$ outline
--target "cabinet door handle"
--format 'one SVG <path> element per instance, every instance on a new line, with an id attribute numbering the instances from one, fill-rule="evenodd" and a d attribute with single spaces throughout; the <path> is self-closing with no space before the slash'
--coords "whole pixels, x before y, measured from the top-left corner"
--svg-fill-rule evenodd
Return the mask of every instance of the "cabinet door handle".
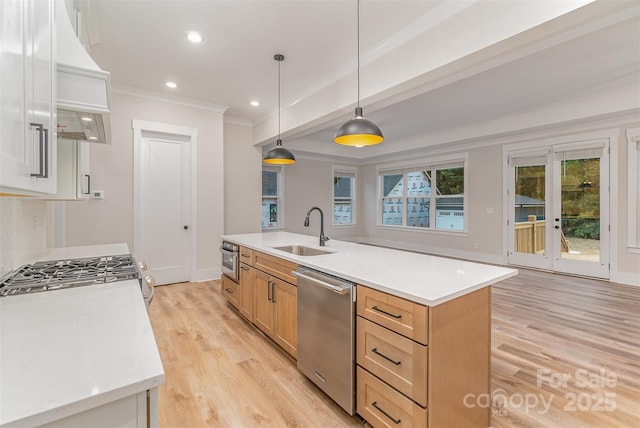
<path id="1" fill-rule="evenodd" d="M 240 269 L 244 271 L 249 271 L 249 268 L 244 266 L 241 266 Z"/>
<path id="2" fill-rule="evenodd" d="M 390 362 L 396 365 L 400 365 L 402 361 L 398 361 L 394 360 L 378 351 L 377 348 L 374 348 L 370 350 L 376 354 Z"/>
<path id="3" fill-rule="evenodd" d="M 401 421 L 401 419 L 399 419 L 395 418 L 378 406 L 377 401 L 370 403 L 385 416 L 395 423 L 395 424 L 399 424 Z"/>
<path id="4" fill-rule="evenodd" d="M 225 292 L 226 290 L 229 294 L 233 294 L 233 290 L 229 288 L 225 288 Z"/>
<path id="5" fill-rule="evenodd" d="M 268 281 L 267 292 L 268 296 L 268 300 L 271 301 L 272 299 L 271 295 L 272 291 L 271 286 L 271 281 Z"/>
<path id="6" fill-rule="evenodd" d="M 372 309 L 379 312 L 397 319 L 399 319 L 403 316 L 401 315 L 399 315 L 393 314 L 377 307 L 378 306 L 373 306 Z"/>
<path id="7" fill-rule="evenodd" d="M 276 301 L 276 292 L 275 294 L 276 288 L 276 281 L 272 282 L 272 303 L 275 303 Z"/>
<path id="8" fill-rule="evenodd" d="M 246 258 L 250 258 L 251 257 L 247 254 L 241 254 L 242 257 Z"/>
<path id="9" fill-rule="evenodd" d="M 48 130 L 43 128 L 43 124 L 35 123 L 30 123 L 30 127 L 34 127 L 37 129 L 39 136 L 39 168 L 38 173 L 31 173 L 32 177 L 44 178 L 48 178 Z"/>

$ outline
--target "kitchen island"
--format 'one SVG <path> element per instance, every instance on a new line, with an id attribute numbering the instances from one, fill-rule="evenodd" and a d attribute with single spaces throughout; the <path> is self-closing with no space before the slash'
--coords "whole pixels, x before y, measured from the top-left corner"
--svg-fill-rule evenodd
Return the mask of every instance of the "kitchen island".
<path id="1" fill-rule="evenodd" d="M 308 311 L 296 309 L 296 284 L 301 285 L 291 273 L 293 269 L 308 268 L 355 283 L 355 305 L 353 340 L 355 347 L 352 363 L 355 367 L 355 411 L 374 427 L 410 426 L 419 427 L 488 427 L 490 420 L 490 408 L 479 401 L 490 397 L 491 285 L 517 274 L 516 270 L 391 249 L 331 240 L 321 247 L 317 237 L 281 232 L 222 236 L 223 241 L 238 244 L 241 274 L 238 283 L 223 275 L 221 291 L 232 306 L 292 356 L 296 357 L 296 329 L 299 341 L 301 332 L 295 325 L 303 320 L 317 324 L 318 332 L 324 334 L 323 325 L 334 325 L 336 319 L 305 315 Z M 275 307 L 275 322 L 265 327 L 263 302 Z M 324 385 L 324 371 L 316 369 L 320 376 Z"/>
<path id="2" fill-rule="evenodd" d="M 518 270 L 416 253 L 334 240 L 327 241 L 325 247 L 318 247 L 318 237 L 284 232 L 225 235 L 222 239 L 308 267 L 418 303 L 428 306 L 434 306 L 516 275 Z M 330 251 L 329 255 L 300 256 L 273 248 L 291 245 L 302 245 Z"/>
<path id="3" fill-rule="evenodd" d="M 98 424 L 106 426 L 147 426 L 148 418 L 152 426 L 158 410 L 147 407 L 157 405 L 157 388 L 164 380 L 164 372 L 138 280 L 123 281 L 4 297 L 0 298 L 0 426 L 94 426 Z M 126 244 L 68 248 L 47 250 L 33 255 L 33 261 L 129 254 Z"/>

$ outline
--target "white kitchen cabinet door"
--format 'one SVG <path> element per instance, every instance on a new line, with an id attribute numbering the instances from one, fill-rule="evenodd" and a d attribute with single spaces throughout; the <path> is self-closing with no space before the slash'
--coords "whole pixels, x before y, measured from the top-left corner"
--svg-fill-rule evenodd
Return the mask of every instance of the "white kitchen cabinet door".
<path id="1" fill-rule="evenodd" d="M 39 193 L 55 193 L 57 185 L 56 143 L 54 92 L 54 29 L 53 0 L 3 0 L 0 5 L 0 187 Z"/>

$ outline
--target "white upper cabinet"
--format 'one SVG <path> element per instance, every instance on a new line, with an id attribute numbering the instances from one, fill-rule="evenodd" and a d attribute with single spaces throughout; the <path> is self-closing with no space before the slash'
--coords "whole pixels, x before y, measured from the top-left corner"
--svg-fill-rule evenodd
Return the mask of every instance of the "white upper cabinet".
<path id="1" fill-rule="evenodd" d="M 56 138 L 55 116 L 54 7 L 53 0 L 1 0 L 0 5 L 0 187 L 4 192 L 17 193 L 55 193 L 57 185 Z"/>

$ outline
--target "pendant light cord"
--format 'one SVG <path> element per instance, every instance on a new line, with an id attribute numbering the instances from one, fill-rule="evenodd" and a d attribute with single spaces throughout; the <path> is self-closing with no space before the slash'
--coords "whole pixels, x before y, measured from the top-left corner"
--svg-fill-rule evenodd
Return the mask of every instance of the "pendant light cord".
<path id="1" fill-rule="evenodd" d="M 282 139 L 281 138 L 281 120 L 280 116 L 281 104 L 281 77 L 280 73 L 281 67 L 281 60 L 278 60 L 278 140 Z"/>
<path id="2" fill-rule="evenodd" d="M 357 107 L 360 107 L 360 0 L 357 0 Z"/>

